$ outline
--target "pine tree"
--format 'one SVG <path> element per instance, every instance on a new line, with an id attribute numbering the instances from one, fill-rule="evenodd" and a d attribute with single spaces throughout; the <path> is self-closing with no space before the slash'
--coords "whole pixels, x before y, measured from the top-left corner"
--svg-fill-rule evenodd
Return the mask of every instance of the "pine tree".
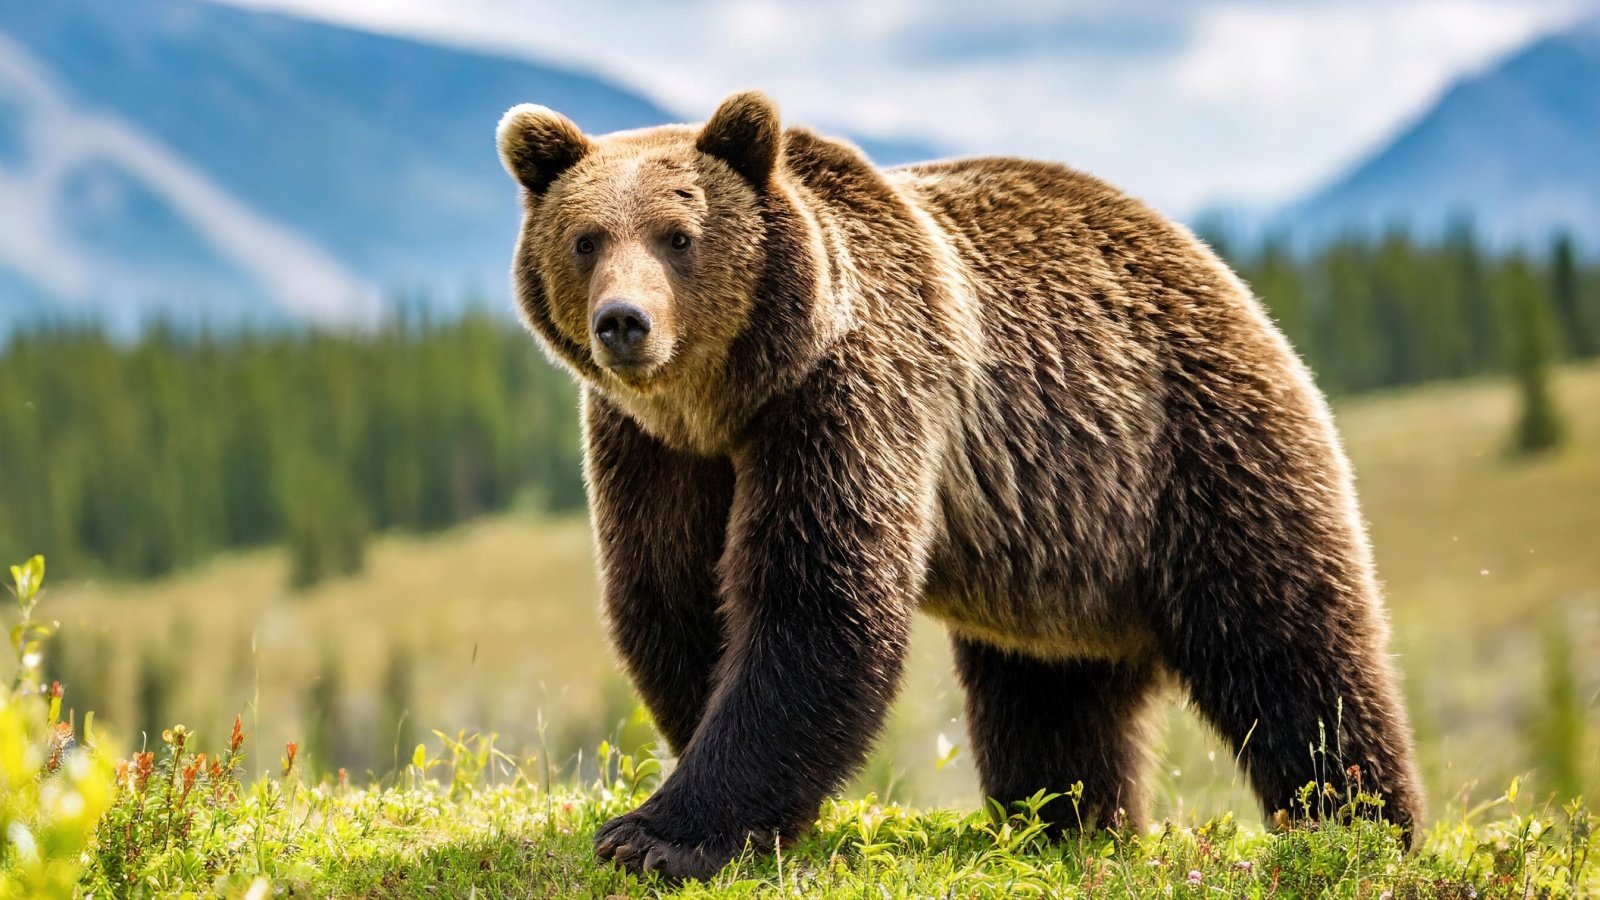
<path id="1" fill-rule="evenodd" d="M 369 535 L 368 517 L 359 496 L 342 473 L 332 465 L 308 453 L 291 461 L 285 480 L 291 490 L 286 500 L 291 566 L 290 585 L 298 590 L 308 588 L 327 578 L 357 574 L 364 566 L 366 545 Z"/>
<path id="2" fill-rule="evenodd" d="M 1600 349 L 1600 325 L 1590 320 L 1588 311 L 1583 304 L 1582 289 L 1573 240 L 1569 234 L 1563 232 L 1554 243 L 1551 259 L 1551 292 L 1554 309 L 1559 319 L 1567 350 L 1572 357 L 1582 359 L 1594 356 Z"/>
<path id="3" fill-rule="evenodd" d="M 1308 347 L 1310 326 L 1305 305 L 1303 268 L 1293 256 L 1286 237 L 1282 235 L 1269 235 L 1263 243 L 1259 257 L 1251 268 L 1249 279 L 1284 334 L 1298 348 Z"/>
<path id="4" fill-rule="evenodd" d="M 1546 296 L 1526 261 L 1519 258 L 1512 261 L 1506 273 L 1506 291 L 1512 330 L 1512 369 L 1518 386 L 1520 401 L 1519 417 L 1512 443 L 1512 452 L 1525 455 L 1546 451 L 1560 445 L 1566 428 L 1550 390 L 1549 369 L 1553 353 L 1550 317 Z"/>
<path id="5" fill-rule="evenodd" d="M 1500 341 L 1500 315 L 1475 233 L 1469 221 L 1462 221 L 1453 225 L 1447 238 L 1446 249 L 1455 272 L 1455 284 L 1459 294 L 1459 308 L 1462 325 L 1466 335 L 1467 359 L 1466 373 L 1482 373 L 1492 371 L 1503 356 Z"/>
<path id="6" fill-rule="evenodd" d="M 1329 390 L 1336 393 L 1356 392 L 1385 386 L 1383 372 L 1388 351 L 1377 322 L 1372 293 L 1372 255 L 1369 248 L 1354 240 L 1346 239 L 1332 245 L 1318 261 L 1318 277 L 1325 279 L 1327 324 L 1323 333 L 1323 355 Z"/>

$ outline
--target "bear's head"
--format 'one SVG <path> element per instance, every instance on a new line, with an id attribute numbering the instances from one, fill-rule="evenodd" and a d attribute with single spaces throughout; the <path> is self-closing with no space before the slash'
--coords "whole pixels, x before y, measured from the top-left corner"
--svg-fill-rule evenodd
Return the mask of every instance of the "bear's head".
<path id="1" fill-rule="evenodd" d="M 497 130 L 498 149 L 505 167 L 522 188 L 524 219 L 513 272 L 521 314 L 553 356 L 633 413 L 662 438 L 675 427 L 703 432 L 730 424 L 688 420 L 731 416 L 730 410 L 709 410 L 709 394 L 726 393 L 730 356 L 756 317 L 758 298 L 770 294 L 775 251 L 809 257 L 820 239 L 814 222 L 799 213 L 781 169 L 784 137 L 774 103 L 757 91 L 730 96 L 702 127 L 670 125 L 597 137 L 586 136 L 571 120 L 543 106 L 520 105 L 507 112 Z M 806 265 L 785 261 L 782 290 L 815 293 Z M 785 318 L 807 317 L 808 297 L 790 297 Z M 715 443 L 708 434 L 687 443 Z"/>

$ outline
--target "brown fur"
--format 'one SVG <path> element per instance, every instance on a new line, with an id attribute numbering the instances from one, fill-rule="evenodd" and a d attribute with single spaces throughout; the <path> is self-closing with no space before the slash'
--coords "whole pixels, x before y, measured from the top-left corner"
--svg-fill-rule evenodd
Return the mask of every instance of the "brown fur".
<path id="1" fill-rule="evenodd" d="M 1182 684 L 1203 716 L 1233 744 L 1267 812 L 1292 807 L 1294 792 L 1319 778 L 1342 788 L 1350 764 L 1408 834 L 1421 812 L 1408 726 L 1386 655 L 1386 625 L 1347 465 L 1320 393 L 1246 287 L 1191 234 L 1098 181 L 1055 164 L 980 158 L 879 171 L 849 145 L 778 125 L 777 110 L 759 93 L 731 97 L 704 128 L 672 126 L 589 139 L 552 111 L 520 106 L 501 123 L 502 158 L 524 188 L 526 219 L 513 270 L 523 315 L 548 352 L 582 382 L 589 481 L 610 630 L 629 673 L 681 761 L 650 801 L 600 830 L 598 852 L 622 864 L 679 876 L 708 876 L 753 838 L 761 846 L 800 830 L 865 757 L 898 686 L 911 614 L 918 607 L 946 622 L 953 637 L 978 767 L 986 793 L 1006 802 L 1084 782 L 1084 824 L 1140 823 L 1147 709 L 1164 680 Z M 605 367 L 587 324 L 600 303 L 621 297 L 650 311 L 647 372 Z M 1309 749 L 1325 729 L 1333 763 L 1316 764 Z M 681 230 L 693 241 L 680 252 L 666 236 Z M 594 253 L 574 252 L 581 235 L 593 237 Z"/>

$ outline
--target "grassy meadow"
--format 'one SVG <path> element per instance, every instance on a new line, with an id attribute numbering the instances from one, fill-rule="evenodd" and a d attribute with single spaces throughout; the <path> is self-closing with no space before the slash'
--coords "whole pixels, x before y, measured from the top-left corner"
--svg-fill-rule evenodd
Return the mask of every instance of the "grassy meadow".
<path id="1" fill-rule="evenodd" d="M 0 821 L 10 842 L 0 895 L 652 896 L 671 887 L 594 864 L 588 837 L 599 823 L 643 799 L 662 768 L 645 750 L 650 730 L 615 673 L 598 617 L 589 532 L 583 519 L 500 515 L 428 537 L 387 536 L 373 544 L 363 574 L 291 592 L 282 550 L 228 555 L 166 580 L 133 583 L 54 580 L 38 616 L 61 623 L 40 656 L 19 648 L 22 693 L 0 692 Z M 945 644 L 935 622 L 919 622 L 912 666 L 881 751 L 845 797 L 826 806 L 815 830 L 778 854 L 748 857 L 682 896 L 988 896 L 1096 894 L 1198 896 L 1588 896 L 1600 889 L 1592 814 L 1571 796 L 1600 784 L 1600 541 L 1600 366 L 1561 370 L 1554 391 L 1568 417 L 1572 440 L 1556 454 L 1514 460 L 1505 452 L 1516 405 L 1508 385 L 1479 381 L 1372 395 L 1337 408 L 1370 520 L 1432 804 L 1419 853 L 1405 855 L 1387 828 L 1361 820 L 1275 834 L 1265 831 L 1227 753 L 1175 702 L 1158 753 L 1157 825 L 1144 834 L 1100 834 L 1051 845 L 1026 807 L 1000 818 L 979 810 Z M 81 739 L 107 753 L 70 751 L 26 689 L 54 679 L 67 685 L 66 709 L 96 709 L 93 733 L 78 720 Z M 1355 808 L 1368 801 L 1358 795 L 1330 801 Z"/>
<path id="2" fill-rule="evenodd" d="M 157 706 L 156 722 L 182 722 L 206 736 L 219 734 L 240 710 L 267 747 L 322 731 L 325 760 L 308 760 L 313 767 L 385 777 L 433 730 L 497 733 L 502 750 L 544 756 L 568 772 L 605 736 L 615 738 L 634 707 L 606 645 L 598 610 L 588 527 L 581 517 L 546 519 L 513 514 L 484 519 L 429 537 L 389 536 L 374 542 L 363 574 L 296 593 L 286 588 L 284 553 L 272 549 L 226 556 L 157 582 L 62 582 L 51 588 L 50 609 L 63 626 L 53 663 L 76 705 L 98 710 L 100 725 L 133 749 L 142 746 L 145 707 Z M 1435 811 L 1500 792 L 1512 776 L 1531 774 L 1530 790 L 1543 786 L 1535 738 L 1553 702 L 1546 662 L 1552 640 L 1567 642 L 1575 702 L 1594 727 L 1600 707 L 1600 477 L 1600 366 L 1562 370 L 1554 388 L 1573 430 L 1571 444 L 1552 456 L 1513 461 L 1503 452 L 1514 414 L 1513 389 L 1499 382 L 1468 382 L 1365 396 L 1337 408 L 1388 592 L 1394 638 Z M 947 650 L 938 623 L 922 620 L 916 634 L 913 662 L 882 751 L 857 786 L 908 803 L 971 807 L 976 797 Z M 1161 750 L 1159 812 L 1186 821 L 1252 805 L 1226 753 L 1175 702 Z M 1581 747 L 1581 773 L 1592 785 L 1600 768 L 1600 727 L 1589 728 Z M 635 722 L 620 732 L 624 748 L 636 749 L 649 733 Z M 407 684 L 393 685 L 397 663 Z"/>

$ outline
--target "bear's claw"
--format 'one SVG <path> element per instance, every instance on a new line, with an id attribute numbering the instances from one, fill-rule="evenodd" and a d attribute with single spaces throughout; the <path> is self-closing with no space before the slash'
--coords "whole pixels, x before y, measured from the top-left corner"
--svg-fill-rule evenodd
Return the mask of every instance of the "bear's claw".
<path id="1" fill-rule="evenodd" d="M 703 846 L 678 844 L 652 834 L 647 821 L 639 810 L 605 823 L 595 835 L 595 849 L 598 856 L 634 873 L 658 872 L 663 878 L 674 882 L 688 879 L 707 880 L 732 859 L 733 852 L 716 853 Z"/>

